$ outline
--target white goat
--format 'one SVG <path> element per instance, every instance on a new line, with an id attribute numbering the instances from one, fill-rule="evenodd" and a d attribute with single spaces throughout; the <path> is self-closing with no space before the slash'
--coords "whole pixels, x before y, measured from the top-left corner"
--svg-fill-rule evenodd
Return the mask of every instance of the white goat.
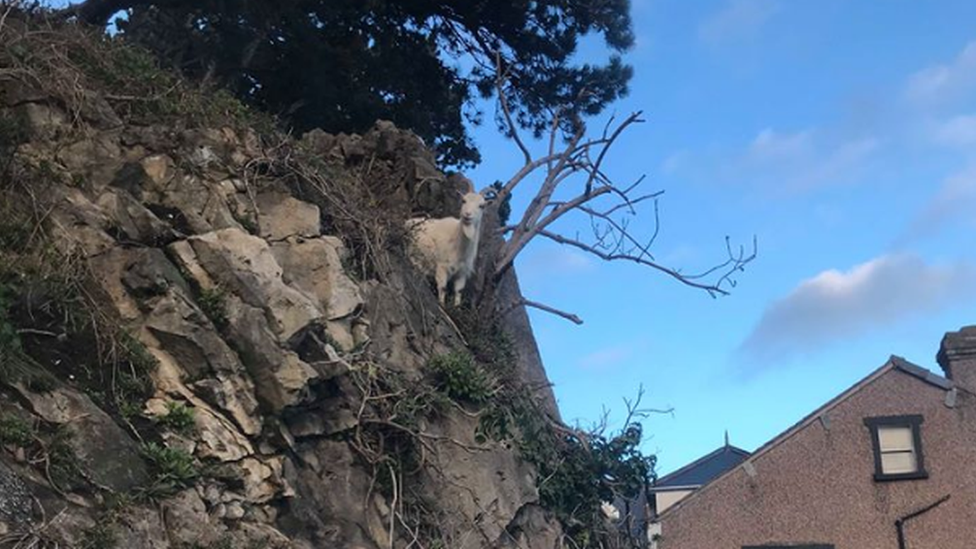
<path id="1" fill-rule="evenodd" d="M 449 284 L 452 284 L 455 307 L 461 303 L 461 294 L 473 272 L 479 244 L 482 218 L 488 200 L 483 194 L 475 192 L 472 187 L 463 197 L 460 218 L 452 217 L 436 219 L 409 219 L 406 226 L 413 236 L 413 248 L 410 256 L 420 268 L 429 273 L 434 272 L 437 287 L 439 303 L 444 306 Z"/>

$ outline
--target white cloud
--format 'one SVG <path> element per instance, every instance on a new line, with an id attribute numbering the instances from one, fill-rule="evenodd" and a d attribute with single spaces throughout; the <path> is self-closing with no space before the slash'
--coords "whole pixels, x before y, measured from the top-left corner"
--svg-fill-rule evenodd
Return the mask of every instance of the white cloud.
<path id="1" fill-rule="evenodd" d="M 745 178 L 772 186 L 777 189 L 795 192 L 808 190 L 826 185 L 850 181 L 858 175 L 864 162 L 879 148 L 880 142 L 874 137 L 861 137 L 836 141 L 811 129 L 790 133 L 778 132 L 771 128 L 765 128 L 757 134 L 748 147 L 738 168 Z"/>
<path id="2" fill-rule="evenodd" d="M 922 313 L 937 311 L 973 298 L 976 293 L 976 266 L 963 262 L 948 264 L 930 264 L 913 254 L 883 255 L 846 271 L 828 270 L 802 282 L 786 296 L 770 304 L 753 330 L 739 348 L 739 357 L 760 368 L 770 366 L 777 361 L 785 360 L 798 353 L 811 352 L 837 341 L 851 339 L 882 326 L 900 321 Z"/>
<path id="3" fill-rule="evenodd" d="M 581 357 L 578 362 L 578 366 L 584 369 L 597 370 L 603 370 L 612 368 L 625 361 L 633 355 L 634 351 L 633 347 L 622 345 L 601 349 Z"/>
<path id="4" fill-rule="evenodd" d="M 976 87 L 976 40 L 966 45 L 964 49 L 949 63 L 932 66 L 919 71 L 910 77 L 906 90 L 906 95 L 911 101 L 924 106 L 931 106 L 945 103 L 962 96 Z"/>
<path id="5" fill-rule="evenodd" d="M 548 277 L 566 275 L 574 275 L 593 270 L 598 266 L 595 258 L 582 252 L 563 246 L 554 245 L 552 246 L 540 246 L 530 251 L 525 259 L 520 261 L 518 265 L 520 276 L 528 280 L 535 277 Z"/>
<path id="6" fill-rule="evenodd" d="M 677 173 L 680 169 L 684 167 L 688 159 L 689 153 L 685 150 L 679 150 L 668 155 L 661 164 L 661 172 L 667 175 L 671 175 Z"/>
<path id="7" fill-rule="evenodd" d="M 775 0 L 729 0 L 725 6 L 702 22 L 698 30 L 698 37 L 704 42 L 711 45 L 717 45 L 754 36 L 762 27 L 780 8 L 779 2 Z"/>
<path id="8" fill-rule="evenodd" d="M 749 153 L 752 158 L 761 161 L 794 159 L 812 154 L 812 130 L 807 130 L 794 133 L 779 133 L 771 128 L 765 128 L 754 138 L 749 148 Z"/>
<path id="9" fill-rule="evenodd" d="M 969 221 L 974 221 L 973 212 L 976 212 L 976 163 L 961 171 L 946 178 L 939 190 L 919 213 L 910 226 L 903 240 L 932 235 L 962 216 L 967 216 Z"/>
<path id="10" fill-rule="evenodd" d="M 942 122 L 935 127 L 933 133 L 934 140 L 938 143 L 946 146 L 968 150 L 972 150 L 976 149 L 976 114 L 958 115 Z"/>

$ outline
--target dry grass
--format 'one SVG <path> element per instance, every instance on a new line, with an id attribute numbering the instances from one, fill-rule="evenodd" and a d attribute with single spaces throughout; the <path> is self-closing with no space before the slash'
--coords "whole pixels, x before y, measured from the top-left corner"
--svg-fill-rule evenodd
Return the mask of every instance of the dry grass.
<path id="1" fill-rule="evenodd" d="M 37 390 L 51 389 L 56 380 L 71 378 L 94 397 L 100 398 L 104 407 L 125 419 L 125 411 L 146 397 L 151 389 L 149 373 L 155 366 L 155 361 L 142 345 L 126 332 L 119 318 L 105 304 L 110 303 L 81 251 L 57 245 L 47 229 L 47 222 L 55 207 L 51 202 L 50 182 L 41 178 L 32 168 L 15 163 L 10 171 L 0 175 L 0 219 L 5 220 L 0 229 L 0 286 L 5 296 L 2 322 L 10 333 L 0 346 L 0 383 L 24 380 L 35 383 Z M 46 353 L 74 357 L 78 360 L 52 361 Z"/>
<path id="2" fill-rule="evenodd" d="M 38 8 L 22 9 L 0 6 L 0 89 L 14 93 L 27 92 L 30 98 L 40 98 L 65 110 L 75 127 L 81 127 L 104 116 L 108 105 L 125 124 L 152 124 L 167 123 L 177 128 L 221 126 L 248 127 L 273 132 L 273 119 L 250 110 L 226 91 L 200 88 L 170 71 L 163 70 L 149 52 L 95 29 L 56 19 L 50 13 Z"/>

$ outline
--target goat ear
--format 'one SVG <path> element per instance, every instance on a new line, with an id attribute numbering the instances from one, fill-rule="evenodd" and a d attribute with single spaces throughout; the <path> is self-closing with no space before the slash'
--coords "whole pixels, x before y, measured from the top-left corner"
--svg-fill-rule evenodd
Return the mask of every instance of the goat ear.
<path id="1" fill-rule="evenodd" d="M 486 201 L 490 202 L 495 200 L 497 197 L 497 191 L 491 187 L 486 187 L 479 192 L 484 197 Z"/>

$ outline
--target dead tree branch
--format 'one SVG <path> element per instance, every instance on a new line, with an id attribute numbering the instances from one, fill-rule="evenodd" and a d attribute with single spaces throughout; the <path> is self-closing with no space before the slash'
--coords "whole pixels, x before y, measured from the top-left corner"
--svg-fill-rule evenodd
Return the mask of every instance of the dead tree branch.
<path id="1" fill-rule="evenodd" d="M 585 124 L 578 118 L 565 125 L 564 111 L 555 112 L 545 144 L 545 155 L 536 158 L 520 135 L 508 104 L 506 75 L 500 55 L 496 55 L 496 90 L 498 95 L 500 116 L 524 159 L 523 166 L 497 191 L 497 200 L 503 201 L 528 180 L 535 182 L 533 196 L 518 221 L 499 230 L 507 239 L 495 259 L 492 274 L 496 283 L 514 263 L 515 259 L 530 242 L 540 236 L 575 248 L 604 260 L 630 262 L 661 272 L 688 286 L 705 291 L 712 296 L 726 295 L 735 284 L 735 277 L 757 256 L 757 242 L 754 236 L 751 249 L 734 245 L 726 236 L 726 253 L 723 260 L 699 272 L 687 273 L 681 269 L 663 264 L 652 254 L 651 249 L 660 234 L 659 200 L 664 191 L 641 192 L 640 188 L 646 179 L 642 176 L 627 185 L 618 184 L 605 168 L 611 150 L 627 130 L 645 121 L 639 111 L 619 120 L 611 117 L 598 136 L 587 138 Z M 585 238 L 560 232 L 551 226 L 572 214 L 580 214 L 588 219 L 593 234 Z M 649 236 L 639 237 L 630 225 L 641 205 L 653 204 L 653 225 Z M 577 316 L 534 302 L 520 303 L 581 323 Z"/>
<path id="2" fill-rule="evenodd" d="M 518 301 L 518 305 L 535 308 L 564 318 L 578 325 L 582 325 L 583 321 L 579 316 L 551 307 L 541 303 L 525 299 Z"/>

